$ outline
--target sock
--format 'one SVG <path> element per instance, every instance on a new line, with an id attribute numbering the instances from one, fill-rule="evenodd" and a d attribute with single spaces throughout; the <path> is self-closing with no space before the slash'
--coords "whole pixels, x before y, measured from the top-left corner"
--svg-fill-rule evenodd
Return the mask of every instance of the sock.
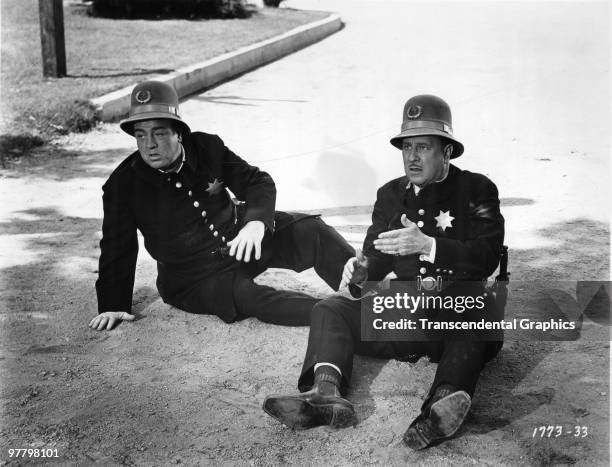
<path id="1" fill-rule="evenodd" d="M 457 390 L 453 385 L 444 383 L 438 386 L 435 391 L 433 398 L 434 400 L 438 400 L 443 398 L 457 391 Z"/>
<path id="2" fill-rule="evenodd" d="M 339 396 L 340 393 L 339 389 L 341 385 L 341 374 L 336 369 L 329 365 L 318 365 L 314 373 L 314 383 L 318 388 L 321 394 Z"/>

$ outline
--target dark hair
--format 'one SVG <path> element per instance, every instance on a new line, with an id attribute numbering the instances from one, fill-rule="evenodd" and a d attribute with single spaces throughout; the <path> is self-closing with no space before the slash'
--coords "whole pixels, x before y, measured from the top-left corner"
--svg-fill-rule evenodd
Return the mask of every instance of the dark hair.
<path id="1" fill-rule="evenodd" d="M 169 118 L 170 126 L 174 132 L 178 134 L 181 138 L 183 136 L 182 133 L 183 128 L 176 120 L 170 119 Z"/>
<path id="2" fill-rule="evenodd" d="M 453 144 L 452 140 L 449 139 L 443 136 L 437 135 L 438 138 L 440 142 L 442 148 L 443 148 L 448 144 Z"/>
<path id="3" fill-rule="evenodd" d="M 451 144 L 453 148 L 453 153 L 456 152 L 456 146 L 453 140 L 450 139 L 443 136 L 438 136 L 441 146 L 442 151 L 448 144 Z"/>

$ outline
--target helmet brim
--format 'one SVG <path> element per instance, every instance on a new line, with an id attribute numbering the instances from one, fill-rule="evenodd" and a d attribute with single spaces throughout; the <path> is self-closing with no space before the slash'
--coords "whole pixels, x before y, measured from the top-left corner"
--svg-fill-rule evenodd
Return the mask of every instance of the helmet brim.
<path id="1" fill-rule="evenodd" d="M 454 147 L 453 153 L 450 158 L 453 159 L 462 155 L 464 151 L 464 147 L 462 143 L 446 132 L 432 128 L 422 127 L 424 128 L 418 128 L 406 129 L 396 136 L 390 139 L 390 143 L 395 147 L 402 150 L 403 139 L 408 137 L 423 136 L 439 136 L 451 141 Z"/>
<path id="2" fill-rule="evenodd" d="M 181 119 L 168 113 L 160 112 L 149 112 L 145 113 L 141 113 L 120 121 L 119 125 L 121 129 L 129 135 L 134 136 L 134 123 L 141 121 L 160 119 L 171 120 L 178 123 L 182 130 L 180 134 L 187 135 L 191 133 L 189 126 Z"/>

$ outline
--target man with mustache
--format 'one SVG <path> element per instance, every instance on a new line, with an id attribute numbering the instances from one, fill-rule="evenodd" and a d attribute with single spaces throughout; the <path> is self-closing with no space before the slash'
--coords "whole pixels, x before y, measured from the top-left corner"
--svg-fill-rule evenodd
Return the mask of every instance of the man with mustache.
<path id="1" fill-rule="evenodd" d="M 93 330 L 108 330 L 121 320 L 134 320 L 131 310 L 138 246 L 137 229 L 143 235 L 145 248 L 158 263 L 157 289 L 165 302 L 190 313 L 215 314 L 227 323 L 253 316 L 265 322 L 286 325 L 308 325 L 312 308 L 318 300 L 303 293 L 279 290 L 256 284 L 252 279 L 269 267 L 287 268 L 299 271 L 312 267 L 332 289 L 338 290 L 345 262 L 356 252 L 338 233 L 315 215 L 275 212 L 275 184 L 268 174 L 250 165 L 226 147 L 219 136 L 192 131 L 178 114 L 178 97 L 174 88 L 162 82 L 148 81 L 136 86 L 132 92 L 129 117 L 120 123 L 121 129 L 135 138 L 138 149 L 117 167 L 103 186 L 104 215 L 98 278 L 96 285 L 99 314 L 88 323 Z"/>
<path id="2" fill-rule="evenodd" d="M 345 264 L 343 279 L 355 297 L 366 281 L 380 281 L 393 271 L 399 281 L 407 281 L 427 291 L 439 286 L 443 296 L 457 295 L 463 290 L 462 283 L 476 284 L 469 293 L 485 291 L 481 281 L 492 274 L 499 263 L 503 245 L 504 225 L 496 186 L 484 175 L 468 172 L 450 164 L 450 160 L 462 155 L 464 147 L 453 135 L 450 108 L 441 98 L 429 95 L 411 97 L 405 104 L 401 133 L 391 139 L 391 144 L 402 151 L 405 175 L 389 182 L 379 189 L 363 248 L 363 254 L 359 253 Z M 353 405 L 343 397 L 350 383 L 354 353 L 414 362 L 424 355 L 439 363 L 433 383 L 419 414 L 406 431 L 403 440 L 412 449 L 421 449 L 455 434 L 468 413 L 479 374 L 485 363 L 496 355 L 502 342 L 468 335 L 452 339 L 447 334 L 439 333 L 426 340 L 363 341 L 361 304 L 346 297 L 333 296 L 317 304 L 313 310 L 307 352 L 298 384 L 301 394 L 268 396 L 262 406 L 268 414 L 293 429 L 306 429 L 325 424 L 338 428 L 353 425 L 357 422 Z M 455 310 L 438 316 L 442 319 L 461 320 L 467 315 Z M 489 317 L 498 314 L 491 297 L 484 299 Z"/>

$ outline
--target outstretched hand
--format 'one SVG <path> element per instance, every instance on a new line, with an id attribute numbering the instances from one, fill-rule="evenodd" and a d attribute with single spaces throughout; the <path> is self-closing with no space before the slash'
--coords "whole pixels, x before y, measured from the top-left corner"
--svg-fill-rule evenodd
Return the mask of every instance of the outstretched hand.
<path id="1" fill-rule="evenodd" d="M 383 232 L 373 242 L 374 247 L 383 253 L 400 256 L 414 254 L 428 254 L 432 246 L 433 239 L 422 233 L 415 223 L 411 221 L 403 214 L 401 218 L 401 222 L 404 228 Z"/>
<path id="2" fill-rule="evenodd" d="M 116 311 L 108 311 L 102 313 L 95 317 L 90 321 L 89 326 L 92 329 L 100 331 L 105 330 L 111 330 L 115 325 L 117 323 L 123 320 L 129 321 L 133 321 L 136 316 L 126 312 Z"/>

